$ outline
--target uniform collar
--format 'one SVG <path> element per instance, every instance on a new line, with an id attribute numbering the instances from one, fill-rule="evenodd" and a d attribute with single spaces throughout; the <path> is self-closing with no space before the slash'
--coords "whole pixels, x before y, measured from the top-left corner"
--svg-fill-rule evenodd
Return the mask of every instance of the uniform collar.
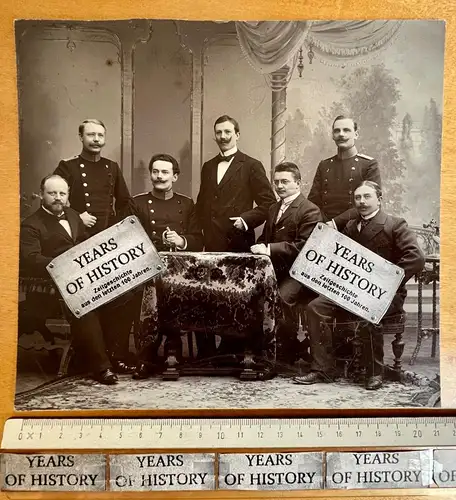
<path id="1" fill-rule="evenodd" d="M 358 153 L 356 146 L 354 146 L 348 150 L 346 150 L 338 151 L 337 155 L 338 159 L 345 160 L 353 157 L 357 155 Z"/>
<path id="2" fill-rule="evenodd" d="M 159 199 L 164 200 L 168 200 L 174 197 L 174 193 L 172 189 L 163 193 L 164 192 L 155 191 L 153 187 L 150 193 L 153 197 Z"/>
<path id="3" fill-rule="evenodd" d="M 97 162 L 100 161 L 101 157 L 101 154 L 98 153 L 94 155 L 89 153 L 84 150 L 82 150 L 80 154 L 80 157 L 87 161 L 93 162 Z"/>

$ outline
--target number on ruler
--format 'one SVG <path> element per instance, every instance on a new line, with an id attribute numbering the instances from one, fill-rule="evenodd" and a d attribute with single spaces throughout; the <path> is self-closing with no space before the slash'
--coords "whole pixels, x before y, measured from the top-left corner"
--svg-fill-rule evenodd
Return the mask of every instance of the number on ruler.
<path id="1" fill-rule="evenodd" d="M 341 437 L 343 436 L 343 432 L 341 430 L 337 430 L 336 433 L 336 437 L 342 438 Z"/>
<path id="2" fill-rule="evenodd" d="M 263 439 L 264 435 L 265 434 L 261 431 L 258 431 L 258 437 L 259 439 Z"/>
<path id="3" fill-rule="evenodd" d="M 362 431 L 358 430 L 356 432 L 356 437 L 361 437 L 362 435 Z"/>
<path id="4" fill-rule="evenodd" d="M 222 431 L 218 431 L 217 434 L 217 439 L 221 440 L 225 439 L 225 433 Z"/>
<path id="5" fill-rule="evenodd" d="M 416 438 L 421 438 L 422 436 L 422 431 L 418 429 L 419 430 L 414 430 L 413 433 L 413 437 Z"/>
<path id="6" fill-rule="evenodd" d="M 240 430 L 237 434 L 237 436 L 240 440 L 241 439 L 244 437 L 244 433 L 241 431 Z"/>

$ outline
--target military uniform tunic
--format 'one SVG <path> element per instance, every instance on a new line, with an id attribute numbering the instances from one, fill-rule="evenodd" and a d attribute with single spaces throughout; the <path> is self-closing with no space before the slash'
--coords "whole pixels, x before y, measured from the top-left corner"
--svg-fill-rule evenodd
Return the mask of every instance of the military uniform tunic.
<path id="1" fill-rule="evenodd" d="M 91 228 L 86 229 L 92 235 L 104 230 L 128 215 L 128 208 L 131 202 L 131 197 L 121 171 L 117 163 L 102 156 L 98 162 L 89 161 L 79 155 L 69 159 L 61 160 L 54 173 L 63 177 L 68 181 L 70 190 L 69 195 L 70 206 L 79 213 L 87 212 L 97 218 L 96 224 Z"/>
<path id="2" fill-rule="evenodd" d="M 169 251 L 171 247 L 164 245 L 162 237 L 167 228 L 176 232 L 185 238 L 187 245 L 185 251 L 201 251 L 203 247 L 202 238 L 202 232 L 196 217 L 194 203 L 192 199 L 184 195 L 177 193 L 173 193 L 173 196 L 167 200 L 156 197 L 150 192 L 137 195 L 133 198 L 134 204 L 134 214 L 138 217 L 151 240 L 158 251 Z"/>
<path id="3" fill-rule="evenodd" d="M 339 229 L 343 228 L 350 218 L 356 217 L 356 212 L 349 210 L 354 209 L 353 196 L 354 190 L 365 180 L 373 181 L 381 185 L 380 173 L 377 162 L 373 157 L 358 153 L 350 158 L 342 159 L 337 155 L 320 162 L 317 169 L 311 189 L 307 198 L 320 208 L 325 220 L 329 220 L 334 219 Z"/>

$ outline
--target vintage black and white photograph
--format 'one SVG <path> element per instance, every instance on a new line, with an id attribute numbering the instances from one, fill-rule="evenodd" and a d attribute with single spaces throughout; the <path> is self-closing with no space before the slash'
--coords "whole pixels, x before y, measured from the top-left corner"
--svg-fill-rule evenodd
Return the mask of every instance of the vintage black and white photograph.
<path id="1" fill-rule="evenodd" d="M 311 409 L 439 407 L 440 403 L 439 305 L 440 301 L 440 189 L 445 23 L 437 20 L 277 21 L 192 21 L 139 19 L 103 21 L 19 20 L 15 22 L 19 121 L 20 225 L 16 410 L 146 409 L 150 410 Z"/>

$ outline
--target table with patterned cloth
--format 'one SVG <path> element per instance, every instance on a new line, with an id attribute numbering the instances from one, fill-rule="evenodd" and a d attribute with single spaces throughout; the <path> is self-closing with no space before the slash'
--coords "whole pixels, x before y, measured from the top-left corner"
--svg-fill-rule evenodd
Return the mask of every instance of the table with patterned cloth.
<path id="1" fill-rule="evenodd" d="M 269 257 L 249 254 L 219 253 L 159 252 L 166 268 L 160 276 L 145 286 L 142 303 L 138 333 L 138 346 L 140 350 L 147 345 L 161 343 L 160 325 L 171 327 L 180 332 L 205 332 L 227 337 L 244 339 L 250 347 L 255 346 L 253 354 L 260 356 L 271 362 L 275 362 L 275 325 L 282 312 L 275 273 Z"/>

